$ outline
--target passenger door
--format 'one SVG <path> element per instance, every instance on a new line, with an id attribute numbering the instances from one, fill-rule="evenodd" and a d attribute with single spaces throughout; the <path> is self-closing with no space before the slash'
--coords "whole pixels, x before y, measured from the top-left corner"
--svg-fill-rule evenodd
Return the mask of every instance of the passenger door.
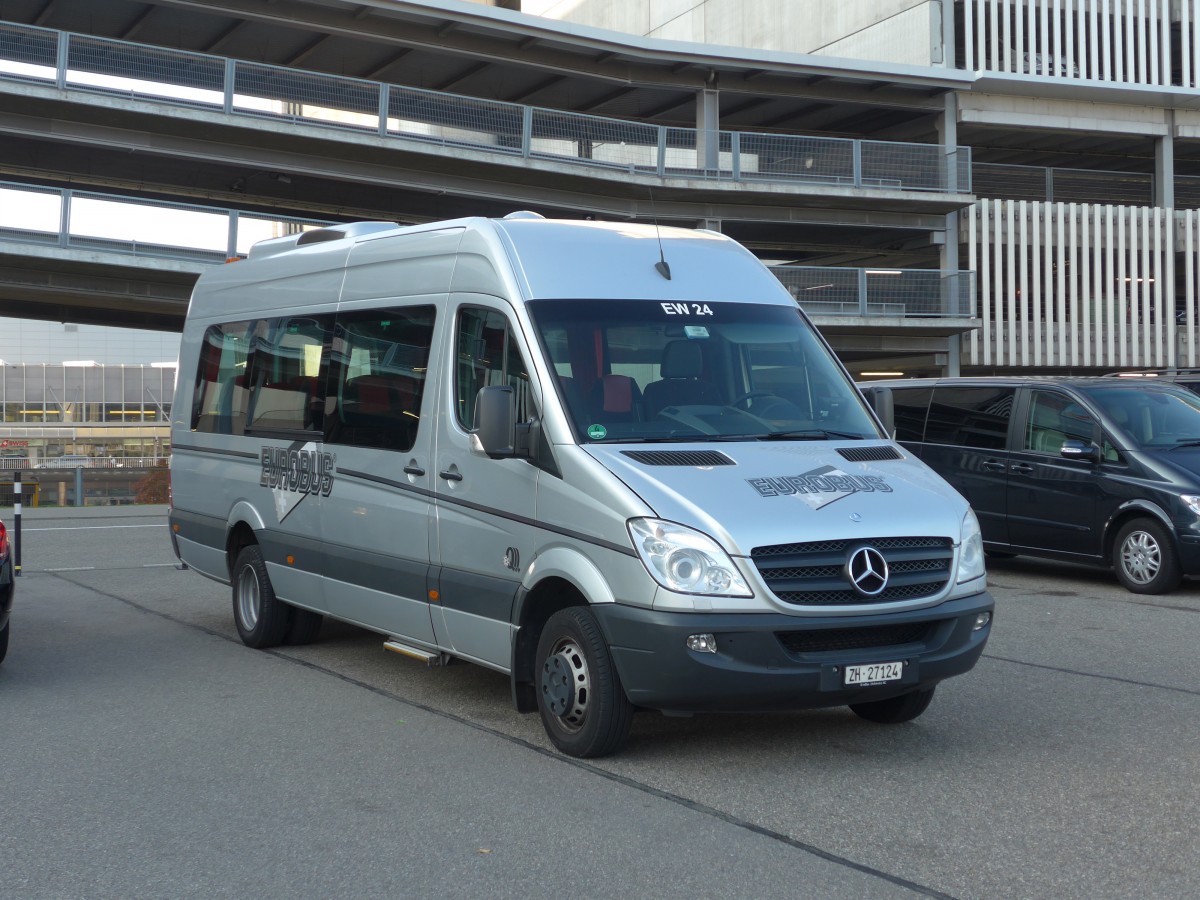
<path id="1" fill-rule="evenodd" d="M 472 433 L 478 389 L 492 384 L 513 386 L 517 400 L 518 420 L 525 421 L 536 415 L 525 347 L 506 305 L 486 297 L 464 301 L 457 309 L 448 346 L 453 356 L 441 409 L 433 476 L 437 501 L 436 516 L 439 603 L 433 612 L 439 643 L 459 654 L 506 669 L 511 665 L 511 615 L 523 568 L 535 553 L 537 529 L 533 525 L 539 469 L 522 459 L 491 459 L 484 455 Z"/>
<path id="2" fill-rule="evenodd" d="M 1098 556 L 1102 553 L 1103 522 L 1097 521 L 1104 486 L 1096 464 L 1088 460 L 1061 457 L 1061 447 L 1064 440 L 1079 440 L 1089 444 L 1100 442 L 1100 426 L 1095 417 L 1068 394 L 1057 390 L 1031 389 L 1022 407 L 1020 427 L 1017 432 L 1009 469 L 1009 541 L 1014 546 Z"/>
<path id="3" fill-rule="evenodd" d="M 322 524 L 326 559 L 326 603 L 331 615 L 434 646 L 435 640 L 430 612 L 433 433 L 434 384 L 425 377 L 439 362 L 434 338 L 438 325 L 434 303 L 420 299 L 380 308 L 340 308 L 333 337 L 326 417 L 326 450 L 336 457 L 336 484 L 323 502 Z"/>
<path id="4" fill-rule="evenodd" d="M 935 386 L 926 423 L 922 460 L 941 475 L 965 497 L 977 515 L 985 542 L 1003 544 L 1009 541 L 1007 521 L 1008 434 L 1016 388 L 990 385 L 951 386 Z"/>

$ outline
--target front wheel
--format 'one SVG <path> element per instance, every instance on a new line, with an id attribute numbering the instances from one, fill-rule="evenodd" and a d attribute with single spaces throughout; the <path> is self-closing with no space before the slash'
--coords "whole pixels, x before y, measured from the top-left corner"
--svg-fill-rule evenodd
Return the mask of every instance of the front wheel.
<path id="1" fill-rule="evenodd" d="M 235 624 L 243 643 L 252 648 L 263 649 L 279 645 L 285 638 L 292 624 L 293 608 L 277 598 L 270 582 L 261 550 L 257 544 L 245 546 L 239 553 L 234 566 L 232 595 Z"/>
<path id="2" fill-rule="evenodd" d="M 1182 574 L 1171 533 L 1163 526 L 1152 519 L 1136 519 L 1123 526 L 1117 535 L 1114 552 L 1114 568 L 1118 579 L 1129 591 L 1140 594 L 1160 594 L 1169 592 L 1178 586 L 1182 580 Z"/>
<path id="3" fill-rule="evenodd" d="M 580 758 L 595 758 L 613 753 L 625 742 L 631 725 L 633 708 L 626 697 L 610 653 L 594 615 L 586 607 L 570 607 L 555 613 L 546 623 L 538 643 L 536 659 L 538 708 L 547 734 L 558 749 L 567 755 Z"/>
<path id="4" fill-rule="evenodd" d="M 881 700 L 854 704 L 850 704 L 850 709 L 863 719 L 882 724 L 897 724 L 915 719 L 925 711 L 932 701 L 935 691 L 935 686 L 927 689 L 921 689 L 897 696 Z"/>

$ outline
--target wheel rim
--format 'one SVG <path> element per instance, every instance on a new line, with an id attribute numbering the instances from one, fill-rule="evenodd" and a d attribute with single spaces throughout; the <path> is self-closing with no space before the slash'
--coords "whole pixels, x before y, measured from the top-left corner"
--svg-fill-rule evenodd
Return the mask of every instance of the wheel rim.
<path id="1" fill-rule="evenodd" d="M 252 631 L 256 625 L 259 618 L 261 595 L 257 576 L 251 566 L 245 566 L 239 576 L 237 591 L 238 614 L 242 624 L 246 631 Z"/>
<path id="2" fill-rule="evenodd" d="M 572 638 L 561 638 L 555 645 L 542 667 L 540 687 L 545 706 L 567 732 L 578 732 L 586 720 L 590 689 L 590 677 L 585 656 L 580 646 Z"/>
<path id="3" fill-rule="evenodd" d="M 1137 531 L 1128 535 L 1122 546 L 1121 556 L 1123 569 L 1130 580 L 1140 585 L 1148 584 L 1157 576 L 1162 566 L 1161 548 L 1153 536 L 1144 531 Z"/>

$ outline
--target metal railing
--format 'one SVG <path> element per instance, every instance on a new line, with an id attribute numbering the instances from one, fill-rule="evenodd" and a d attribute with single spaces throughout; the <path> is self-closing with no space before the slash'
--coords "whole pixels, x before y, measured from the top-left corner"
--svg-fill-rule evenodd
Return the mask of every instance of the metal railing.
<path id="1" fill-rule="evenodd" d="M 506 157 L 574 164 L 591 170 L 744 183 L 764 181 L 883 190 L 971 193 L 970 148 L 938 145 L 679 128 L 470 97 L 0 22 L 0 79 L 53 84 L 61 88 L 221 111 L 232 116 L 257 117 L 371 134 L 413 145 L 470 148 Z"/>
<path id="2" fill-rule="evenodd" d="M 814 316 L 903 317 L 973 317 L 975 313 L 974 273 L 969 271 L 950 272 L 924 269 L 883 269 L 828 267 L 778 266 L 770 268 L 808 314 Z"/>
<path id="3" fill-rule="evenodd" d="M 973 182 L 977 196 L 998 199 L 1049 202 L 1075 202 L 1151 206 L 1154 202 L 1154 175 L 1142 173 L 985 163 L 975 163 L 973 167 Z"/>
<path id="4" fill-rule="evenodd" d="M 216 264 L 235 256 L 245 256 L 254 242 L 332 224 L 327 221 L 262 215 L 232 209 L 164 201 L 152 201 L 112 194 L 42 187 L 13 182 L 0 182 L 0 240 L 82 250 L 96 250 Z"/>

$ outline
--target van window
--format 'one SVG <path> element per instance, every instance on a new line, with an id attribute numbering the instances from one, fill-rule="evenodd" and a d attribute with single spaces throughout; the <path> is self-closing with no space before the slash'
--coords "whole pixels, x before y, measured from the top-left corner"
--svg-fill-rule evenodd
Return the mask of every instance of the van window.
<path id="1" fill-rule="evenodd" d="M 434 306 L 420 306 L 346 313 L 339 314 L 336 320 L 330 358 L 330 381 L 325 416 L 326 440 L 332 443 L 405 452 L 413 448 L 417 435 L 435 317 Z"/>
<path id="2" fill-rule="evenodd" d="M 192 411 L 192 429 L 197 432 L 240 435 L 244 431 L 247 400 L 246 366 L 255 323 L 246 321 L 208 327 L 202 340 Z"/>
<path id="3" fill-rule="evenodd" d="M 929 407 L 932 394 L 932 388 L 892 388 L 896 436 L 896 440 L 901 441 L 922 442 L 924 433 L 926 417 Z"/>
<path id="4" fill-rule="evenodd" d="M 324 390 L 328 352 L 327 344 L 332 331 L 332 316 L 294 316 L 271 321 L 266 335 L 254 339 L 248 366 L 248 378 L 251 388 L 247 428 L 275 431 L 319 431 L 323 420 Z"/>
<path id="5" fill-rule="evenodd" d="M 1096 420 L 1068 395 L 1045 391 L 1033 391 L 1026 424 L 1023 448 L 1029 451 L 1059 455 L 1064 440 L 1080 440 L 1088 443 L 1092 442 L 1096 424 Z"/>
<path id="6" fill-rule="evenodd" d="M 500 312 L 478 308 L 464 308 L 459 311 L 456 341 L 457 361 L 455 372 L 456 398 L 456 413 L 460 426 L 469 431 L 475 427 L 475 410 L 478 391 L 485 386 L 501 385 L 513 387 L 516 395 L 518 421 L 526 421 L 534 415 L 528 370 L 511 332 L 507 318 Z"/>
<path id="7" fill-rule="evenodd" d="M 1000 386 L 949 386 L 935 388 L 925 429 L 925 442 L 947 444 L 993 450 L 1004 450 L 1007 444 L 1007 434 L 1016 388 Z"/>

